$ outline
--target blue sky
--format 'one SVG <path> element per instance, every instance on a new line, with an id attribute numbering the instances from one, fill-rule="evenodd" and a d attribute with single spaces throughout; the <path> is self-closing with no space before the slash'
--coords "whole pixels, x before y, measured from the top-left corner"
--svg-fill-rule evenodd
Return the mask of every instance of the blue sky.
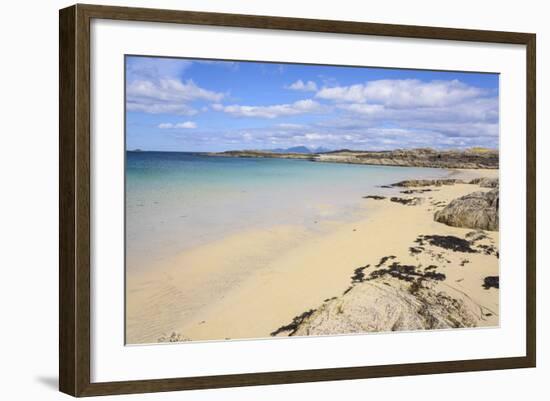
<path id="1" fill-rule="evenodd" d="M 219 61 L 132 56 L 126 56 L 126 140 L 128 149 L 179 151 L 218 151 L 234 149 L 269 149 L 296 146 L 374 150 L 426 147 L 444 149 L 480 146 L 498 149 L 498 74 L 490 74 L 291 64 Z"/>

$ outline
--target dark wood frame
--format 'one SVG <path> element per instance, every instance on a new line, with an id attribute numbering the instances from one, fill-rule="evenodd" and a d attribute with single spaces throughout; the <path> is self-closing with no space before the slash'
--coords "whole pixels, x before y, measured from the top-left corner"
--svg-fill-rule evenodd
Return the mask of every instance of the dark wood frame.
<path id="1" fill-rule="evenodd" d="M 59 18 L 60 34 L 59 39 L 60 53 L 59 88 L 60 92 L 59 115 L 60 132 L 59 211 L 60 234 L 59 353 L 59 391 L 75 396 L 85 396 L 213 388 L 397 376 L 534 367 L 536 363 L 536 267 L 535 262 L 536 240 L 536 125 L 536 34 L 365 23 L 359 22 L 323 20 L 164 10 L 88 5 L 79 4 L 60 10 Z M 527 87 L 527 189 L 526 328 L 526 356 L 517 357 L 342 368 L 336 368 L 164 379 L 90 383 L 90 109 L 90 22 L 92 18 L 220 26 L 399 37 L 516 44 L 526 45 Z"/>

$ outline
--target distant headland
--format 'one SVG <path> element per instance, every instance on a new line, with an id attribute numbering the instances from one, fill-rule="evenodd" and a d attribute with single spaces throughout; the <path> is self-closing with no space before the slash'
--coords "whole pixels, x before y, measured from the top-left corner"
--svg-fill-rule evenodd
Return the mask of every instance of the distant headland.
<path id="1" fill-rule="evenodd" d="M 318 162 L 395 166 L 442 168 L 473 169 L 499 169 L 499 154 L 497 150 L 478 147 L 462 150 L 437 150 L 429 148 L 405 149 L 400 149 L 384 151 L 369 151 L 342 149 L 338 150 L 312 153 L 300 152 L 287 152 L 267 150 L 235 150 L 220 152 L 214 152 L 204 153 L 210 156 L 225 157 L 260 158 L 273 158 L 300 159 Z"/>

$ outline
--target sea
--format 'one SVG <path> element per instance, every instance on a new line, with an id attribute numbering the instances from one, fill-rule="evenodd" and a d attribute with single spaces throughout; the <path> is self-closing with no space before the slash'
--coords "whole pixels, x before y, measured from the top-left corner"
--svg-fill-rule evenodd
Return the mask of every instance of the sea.
<path id="1" fill-rule="evenodd" d="M 427 168 L 361 165 L 318 162 L 292 159 L 219 157 L 187 152 L 171 152 L 127 151 L 125 167 L 125 205 L 126 269 L 131 272 L 146 269 L 178 253 L 244 230 L 269 228 L 278 225 L 298 225 L 314 231 L 325 225 L 319 223 L 352 221 L 365 207 L 363 196 L 375 194 L 388 194 L 389 190 L 380 187 L 406 179 L 441 178 L 448 175 L 448 170 Z"/>

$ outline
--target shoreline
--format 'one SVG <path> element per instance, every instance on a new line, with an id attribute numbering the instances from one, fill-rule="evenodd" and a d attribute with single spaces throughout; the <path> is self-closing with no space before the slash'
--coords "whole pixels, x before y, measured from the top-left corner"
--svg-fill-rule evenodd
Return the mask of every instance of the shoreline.
<path id="1" fill-rule="evenodd" d="M 298 226 L 277 226 L 269 230 L 246 231 L 184 253 L 150 272 L 127 277 L 127 342 L 131 344 L 155 343 L 160 341 L 217 340 L 241 338 L 267 338 L 310 310 L 328 310 L 345 295 L 358 292 L 357 274 L 365 272 L 357 270 L 367 265 L 376 266 L 384 257 L 393 256 L 403 264 L 416 265 L 430 258 L 430 254 L 414 254 L 409 250 L 421 236 L 434 234 L 464 237 L 473 229 L 452 227 L 433 221 L 433 213 L 455 198 L 481 189 L 477 184 L 457 184 L 423 188 L 430 192 L 405 196 L 401 192 L 409 188 L 381 188 L 378 192 L 387 199 L 361 199 L 362 207 L 355 222 L 325 223 L 320 234 L 311 233 Z M 498 260 L 493 256 L 479 253 L 468 255 L 467 269 L 460 265 L 466 258 L 438 249 L 441 258 L 452 261 L 437 268 L 447 279 L 434 284 L 438 291 L 444 290 L 470 307 L 491 309 L 491 316 L 478 316 L 477 326 L 498 324 L 498 290 L 482 288 L 483 278 L 498 275 Z M 465 170 L 447 169 L 453 178 L 464 179 L 498 176 L 498 170 Z M 276 335 L 304 335 L 305 320 L 320 316 L 318 312 L 302 318 L 293 334 L 290 330 L 279 331 Z M 408 205 L 389 200 L 389 196 L 424 199 L 420 205 Z M 498 243 L 498 232 L 487 232 L 487 243 Z"/>

